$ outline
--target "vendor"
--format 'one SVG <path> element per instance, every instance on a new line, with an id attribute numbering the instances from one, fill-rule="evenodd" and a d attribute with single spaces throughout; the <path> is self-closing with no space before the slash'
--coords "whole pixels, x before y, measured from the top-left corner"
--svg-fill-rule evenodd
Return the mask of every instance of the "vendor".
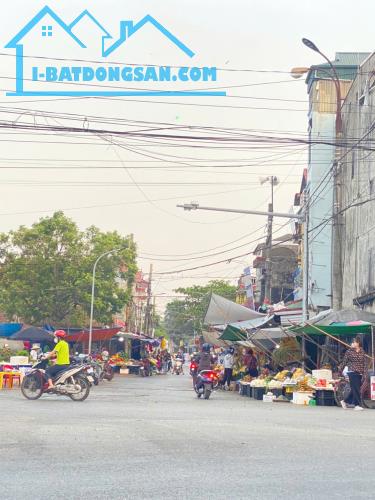
<path id="1" fill-rule="evenodd" d="M 254 352 L 251 348 L 247 350 L 243 360 L 245 366 L 247 371 L 247 374 L 251 376 L 252 377 L 258 377 L 259 374 L 257 366 L 257 359 L 255 355 L 254 356 Z"/>

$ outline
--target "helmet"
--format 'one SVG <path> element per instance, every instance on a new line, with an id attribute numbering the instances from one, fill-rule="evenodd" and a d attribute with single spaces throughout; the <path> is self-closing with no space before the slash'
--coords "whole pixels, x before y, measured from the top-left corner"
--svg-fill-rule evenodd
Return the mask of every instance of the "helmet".
<path id="1" fill-rule="evenodd" d="M 211 348 L 210 344 L 206 343 L 205 342 L 202 346 L 202 352 L 210 352 L 210 348 Z"/>
<path id="2" fill-rule="evenodd" d="M 232 354 L 233 354 L 235 350 L 234 349 L 233 347 L 230 347 L 228 350 L 229 353 Z"/>
<path id="3" fill-rule="evenodd" d="M 66 337 L 66 332 L 63 330 L 57 330 L 54 332 L 54 336 L 58 338 L 62 338 Z"/>

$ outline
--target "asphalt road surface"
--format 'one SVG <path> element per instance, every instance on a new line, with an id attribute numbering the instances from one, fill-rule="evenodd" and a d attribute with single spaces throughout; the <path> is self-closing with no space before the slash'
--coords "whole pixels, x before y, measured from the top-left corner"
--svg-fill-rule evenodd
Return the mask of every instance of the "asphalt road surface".
<path id="1" fill-rule="evenodd" d="M 192 391 L 190 377 L 168 375 L 145 378 L 117 376 L 113 381 L 94 388 L 88 399 L 82 403 L 55 396 L 44 396 L 38 401 L 26 401 L 18 389 L 0 391 L 0 496 L 1 500 L 36 499 L 267 499 L 339 499 L 375 498 L 375 410 L 356 412 L 337 408 L 307 407 L 257 402 L 232 393 L 216 392 L 209 401 L 198 400 Z"/>

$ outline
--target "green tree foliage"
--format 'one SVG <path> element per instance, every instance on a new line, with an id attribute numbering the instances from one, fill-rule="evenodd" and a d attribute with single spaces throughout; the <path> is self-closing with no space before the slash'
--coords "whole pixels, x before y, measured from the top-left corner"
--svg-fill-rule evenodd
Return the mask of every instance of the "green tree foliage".
<path id="1" fill-rule="evenodd" d="M 164 324 L 168 335 L 175 339 L 182 339 L 186 340 L 193 337 L 194 333 L 200 335 L 203 329 L 203 321 L 209 301 L 211 292 L 217 294 L 234 301 L 236 297 L 236 287 L 223 280 L 212 280 L 206 286 L 196 285 L 185 288 L 180 288 L 175 291 L 184 295 L 183 298 L 174 300 L 167 304 Z"/>
<path id="2" fill-rule="evenodd" d="M 96 282 L 95 319 L 100 323 L 110 322 L 113 314 L 120 311 L 131 299 L 131 287 L 136 271 L 136 248 L 131 238 L 122 236 L 116 232 L 101 232 L 97 227 L 91 227 L 84 231 L 80 231 L 75 223 L 61 212 L 57 212 L 51 217 L 43 218 L 29 227 L 21 226 L 18 230 L 0 235 L 0 308 L 10 319 L 16 316 L 28 323 L 37 324 L 48 322 L 56 325 L 77 323 L 80 327 L 89 312 L 91 293 L 92 271 L 95 260 L 101 253 L 116 248 L 124 249 L 101 260 L 97 267 Z"/>

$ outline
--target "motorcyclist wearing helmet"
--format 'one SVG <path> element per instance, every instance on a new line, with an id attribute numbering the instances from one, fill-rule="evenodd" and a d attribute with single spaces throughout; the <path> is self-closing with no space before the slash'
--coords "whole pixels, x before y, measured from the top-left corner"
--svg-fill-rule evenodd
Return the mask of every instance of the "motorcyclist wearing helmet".
<path id="1" fill-rule="evenodd" d="M 206 343 L 202 345 L 202 350 L 199 357 L 198 369 L 198 373 L 199 372 L 203 370 L 210 370 L 212 367 L 213 361 L 214 361 L 210 353 L 211 346 L 207 343 Z"/>
<path id="2" fill-rule="evenodd" d="M 177 361 L 177 360 L 182 362 L 184 361 L 184 357 L 182 351 L 179 350 L 176 355 L 175 357 L 176 361 Z"/>
<path id="3" fill-rule="evenodd" d="M 54 359 L 56 360 L 55 364 L 47 368 L 46 373 L 48 380 L 48 388 L 53 389 L 54 387 L 52 379 L 60 372 L 65 370 L 70 364 L 69 348 L 69 344 L 65 341 L 66 333 L 64 330 L 57 330 L 54 334 L 54 340 L 56 344 L 53 350 L 44 357 L 47 359 Z"/>

